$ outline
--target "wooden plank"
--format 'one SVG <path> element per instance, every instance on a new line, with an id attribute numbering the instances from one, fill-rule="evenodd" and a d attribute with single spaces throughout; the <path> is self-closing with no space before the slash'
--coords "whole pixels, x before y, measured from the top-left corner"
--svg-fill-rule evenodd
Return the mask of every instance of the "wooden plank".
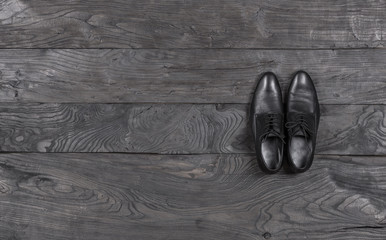
<path id="1" fill-rule="evenodd" d="M 253 153 L 254 149 L 248 118 L 248 105 L 229 104 L 221 105 L 207 104 L 203 105 L 197 104 L 14 104 L 2 103 L 0 107 L 0 146 L 2 152 L 112 152 L 180 154 L 215 153 Z M 385 105 L 323 105 L 321 109 L 322 114 L 317 143 L 317 153 L 321 154 L 358 155 L 386 155 L 386 150 Z"/>
<path id="2" fill-rule="evenodd" d="M 0 50 L 0 87 L 0 98 L 1 102 L 49 102 L 53 103 L 72 102 L 108 103 L 123 102 L 223 103 L 249 103 L 259 76 L 266 71 L 274 71 L 278 76 L 284 92 L 293 74 L 300 69 L 308 71 L 315 81 L 321 103 L 328 104 L 384 104 L 386 100 L 386 50 L 342 50 L 338 51 L 324 50 L 316 51 L 284 50 L 137 50 L 36 50 Z"/>
<path id="3" fill-rule="evenodd" d="M 111 154 L 0 154 L 0 199 L 1 219 L 0 223 L 1 237 L 5 239 L 101 239 L 235 239 L 243 240 L 268 239 L 384 239 L 386 231 L 386 157 L 349 157 L 317 156 L 314 165 L 306 173 L 294 175 L 281 172 L 275 175 L 266 175 L 259 171 L 252 155 L 195 155 L 187 156 Z"/>
<path id="4" fill-rule="evenodd" d="M 278 0 L 274 1 L 254 0 L 214 0 L 210 1 L 200 0 L 177 1 L 173 0 L 161 1 L 144 0 L 138 1 L 112 0 L 108 2 L 101 0 L 75 0 L 68 2 L 57 0 L 46 1 L 42 0 L 21 1 L 15 0 L 3 0 L 0 6 L 0 48 L 7 48 L 341 48 L 376 47 L 383 48 L 385 44 L 386 12 L 384 11 L 386 4 L 385 0 L 316 0 L 311 2 Z"/>

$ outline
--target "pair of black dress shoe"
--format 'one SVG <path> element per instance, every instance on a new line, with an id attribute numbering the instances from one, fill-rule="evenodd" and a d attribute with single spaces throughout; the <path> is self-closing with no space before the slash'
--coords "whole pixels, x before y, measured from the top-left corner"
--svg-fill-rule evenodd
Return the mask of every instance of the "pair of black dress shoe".
<path id="1" fill-rule="evenodd" d="M 292 172 L 298 173 L 303 172 L 309 169 L 313 160 L 315 148 L 317 131 L 319 123 L 320 113 L 319 105 L 316 91 L 312 80 L 308 74 L 304 71 L 300 71 L 295 74 L 289 87 L 284 108 L 281 89 L 278 81 L 275 75 L 270 72 L 264 74 L 261 78 L 256 88 L 251 106 L 250 118 L 255 143 L 255 147 L 258 164 L 262 170 L 268 173 L 275 173 L 281 169 L 283 163 L 284 151 L 286 150 L 287 160 L 289 168 Z"/>

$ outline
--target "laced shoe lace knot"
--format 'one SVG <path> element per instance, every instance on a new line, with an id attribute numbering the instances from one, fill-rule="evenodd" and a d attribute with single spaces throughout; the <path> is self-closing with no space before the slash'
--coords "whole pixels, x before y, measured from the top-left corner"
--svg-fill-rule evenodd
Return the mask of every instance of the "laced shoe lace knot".
<path id="1" fill-rule="evenodd" d="M 262 133 L 260 137 L 260 141 L 262 142 L 266 141 L 268 137 L 277 137 L 284 143 L 285 143 L 284 138 L 285 136 L 277 130 L 280 130 L 281 128 L 280 114 L 269 113 L 264 115 L 264 126 L 265 126 Z"/>
<path id="2" fill-rule="evenodd" d="M 292 117 L 293 121 L 288 121 L 285 125 L 285 126 L 289 131 L 289 137 L 291 137 L 295 135 L 299 135 L 299 131 L 303 134 L 307 141 L 314 135 L 314 131 L 311 128 L 312 124 L 309 118 L 304 114 L 296 114 L 293 118 Z"/>

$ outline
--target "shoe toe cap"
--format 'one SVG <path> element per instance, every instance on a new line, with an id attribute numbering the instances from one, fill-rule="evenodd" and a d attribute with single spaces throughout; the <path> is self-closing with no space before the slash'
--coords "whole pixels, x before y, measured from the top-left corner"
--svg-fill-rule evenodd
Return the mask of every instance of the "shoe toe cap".
<path id="1" fill-rule="evenodd" d="M 252 105 L 252 114 L 259 113 L 264 113 L 273 112 L 282 113 L 283 111 L 282 98 L 282 94 L 280 86 L 278 81 L 276 77 L 273 73 L 268 72 L 263 75 L 260 79 L 253 96 Z"/>
<path id="2" fill-rule="evenodd" d="M 276 77 L 273 73 L 269 72 L 267 73 L 265 73 L 261 78 L 256 89 L 257 92 L 265 91 L 266 92 L 280 92 L 280 88 L 279 83 Z"/>
<path id="3" fill-rule="evenodd" d="M 290 92 L 296 93 L 297 92 L 308 92 L 312 93 L 316 92 L 315 87 L 311 78 L 307 73 L 303 71 L 300 71 L 296 73 L 292 81 L 290 88 Z"/>

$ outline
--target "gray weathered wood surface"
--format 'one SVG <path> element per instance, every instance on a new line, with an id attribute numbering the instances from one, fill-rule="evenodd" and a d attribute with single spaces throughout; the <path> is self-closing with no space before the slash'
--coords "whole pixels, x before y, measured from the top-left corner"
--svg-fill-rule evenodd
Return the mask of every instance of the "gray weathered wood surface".
<path id="1" fill-rule="evenodd" d="M 292 76 L 296 71 L 303 69 L 309 72 L 315 82 L 321 104 L 384 104 L 386 100 L 386 50 L 274 50 L 115 50 L 108 49 L 98 50 L 42 50 L 38 49 L 30 50 L 0 50 L 0 101 L 5 102 L 90 102 L 95 103 L 140 102 L 209 103 L 249 103 L 258 78 L 264 71 L 274 71 L 278 76 L 284 92 Z"/>
<path id="2" fill-rule="evenodd" d="M 317 156 L 313 167 L 304 174 L 292 175 L 281 172 L 275 176 L 262 174 L 255 163 L 253 155 L 163 155 L 91 154 L 0 154 L 0 194 L 1 218 L 0 225 L 1 239 L 199 239 L 236 239 L 240 240 L 273 239 L 384 239 L 386 219 L 386 157 L 351 157 Z"/>
<path id="3" fill-rule="evenodd" d="M 70 0 L 0 0 L 0 240 L 14 240 L 197 239 L 251 240 L 320 239 L 357 240 L 386 239 L 386 0 L 161 0 Z M 322 114 L 317 144 L 317 155 L 310 170 L 302 174 L 292 175 L 283 170 L 274 175 L 263 174 L 257 167 L 248 120 L 248 106 L 259 76 L 267 70 L 277 74 L 284 93 L 293 74 L 300 69 L 306 70 L 314 80 L 322 107 Z"/>
<path id="4" fill-rule="evenodd" d="M 245 104 L 97 104 L 6 104 L 0 104 L 0 145 L 2 151 L 15 152 L 121 152 L 136 153 L 162 153 L 185 154 L 212 153 L 250 153 L 254 151 L 248 115 L 249 106 Z M 322 105 L 320 126 L 318 132 L 317 153 L 321 154 L 358 155 L 386 155 L 386 126 L 385 121 L 386 105 Z"/>
<path id="5" fill-rule="evenodd" d="M 75 0 L 69 1 L 53 0 L 49 1 L 41 0 L 2 0 L 0 6 L 0 48 L 7 48 L 339 48 L 376 47 L 381 48 L 385 47 L 386 5 L 385 0 L 316 0 L 312 1 L 294 0 L 277 0 L 273 1 L 255 0 L 172 0 L 157 1 L 149 0 L 136 1 L 132 0 Z"/>

